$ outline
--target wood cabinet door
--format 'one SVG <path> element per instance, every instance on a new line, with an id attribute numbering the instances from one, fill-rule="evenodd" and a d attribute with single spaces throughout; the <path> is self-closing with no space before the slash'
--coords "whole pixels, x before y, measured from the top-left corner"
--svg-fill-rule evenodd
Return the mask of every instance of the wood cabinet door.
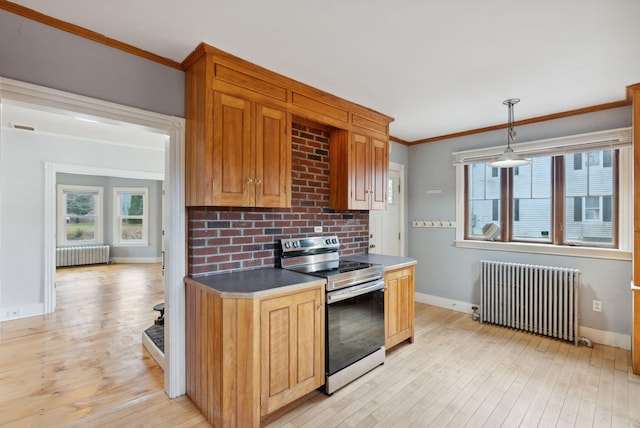
<path id="1" fill-rule="evenodd" d="M 288 124 L 290 122 L 287 112 L 257 104 L 256 109 L 256 132 L 255 151 L 256 155 L 255 172 L 255 206 L 260 207 L 291 207 L 291 141 Z"/>
<path id="2" fill-rule="evenodd" d="M 324 301 L 323 287 L 318 287 L 280 297 L 275 297 L 261 301 L 261 406 L 261 414 L 266 415 L 316 389 L 324 383 Z"/>
<path id="3" fill-rule="evenodd" d="M 385 210 L 387 206 L 386 202 L 388 167 L 389 169 L 388 152 L 388 145 L 386 141 L 379 139 L 371 138 L 371 156 L 372 158 L 370 194 L 370 209 L 375 210 Z"/>
<path id="4" fill-rule="evenodd" d="M 254 176 L 251 127 L 251 102 L 244 99 L 215 91 L 214 96 L 213 160 L 214 176 L 213 190 L 214 194 L 214 205 L 223 206 L 254 206 Z"/>
<path id="5" fill-rule="evenodd" d="M 349 185 L 350 189 L 350 204 L 349 209 L 362 210 L 370 209 L 369 200 L 371 169 L 371 154 L 369 137 L 353 132 L 349 155 L 351 172 Z"/>
<path id="6" fill-rule="evenodd" d="M 385 347 L 388 349 L 407 339 L 413 342 L 413 328 L 415 291 L 414 278 L 414 267 L 385 272 L 385 281 L 387 288 L 385 295 Z"/>

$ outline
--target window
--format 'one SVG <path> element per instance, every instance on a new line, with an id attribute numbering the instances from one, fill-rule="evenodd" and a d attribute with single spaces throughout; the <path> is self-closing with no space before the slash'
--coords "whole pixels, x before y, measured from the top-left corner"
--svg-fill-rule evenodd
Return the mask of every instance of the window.
<path id="1" fill-rule="evenodd" d="M 502 153 L 503 147 L 476 149 L 453 154 L 457 180 L 457 217 L 456 246 L 470 248 L 482 248 L 550 254 L 586 256 L 627 260 L 631 258 L 633 217 L 632 165 L 631 130 L 627 128 L 512 145 L 514 150 L 531 159 L 533 163 L 515 168 L 501 169 L 496 178 L 487 162 Z M 489 238 L 483 230 L 498 230 Z"/>
<path id="2" fill-rule="evenodd" d="M 492 168 L 484 164 L 471 164 L 469 170 L 469 212 L 470 216 L 469 231 L 470 236 L 483 237 L 483 227 L 488 223 L 492 222 L 499 225 L 500 219 L 500 179 L 499 175 L 494 175 L 494 171 L 499 170 L 496 168 Z"/>
<path id="3" fill-rule="evenodd" d="M 568 243 L 586 245 L 615 245 L 615 224 L 612 214 L 617 203 L 617 197 L 615 193 L 616 173 L 615 159 L 617 151 L 611 150 L 589 151 L 587 158 L 589 163 L 581 170 L 567 171 L 564 188 L 565 196 L 565 220 L 563 241 Z"/>
<path id="4" fill-rule="evenodd" d="M 114 200 L 114 210 L 113 245 L 122 246 L 144 246 L 148 245 L 148 188 L 113 188 Z"/>
<path id="5" fill-rule="evenodd" d="M 576 170 L 581 170 L 582 168 L 582 153 L 575 153 L 573 156 L 573 169 Z"/>
<path id="6" fill-rule="evenodd" d="M 519 167 L 519 174 L 513 177 L 512 183 L 513 203 L 513 211 L 512 238 L 519 240 L 532 240 L 548 242 L 551 227 L 552 215 L 551 156 L 533 158 L 532 164 Z"/>
<path id="7" fill-rule="evenodd" d="M 57 186 L 58 200 L 58 215 L 57 242 L 59 246 L 66 246 L 92 244 L 103 244 L 102 214 L 103 188 L 99 187 L 61 184 Z"/>
<path id="8" fill-rule="evenodd" d="M 496 190 L 492 195 L 499 199 L 492 199 L 492 213 L 490 221 L 500 226 L 503 232 L 501 240 L 536 242 L 562 244 L 601 245 L 612 246 L 614 242 L 615 225 L 611 217 L 616 201 L 613 183 L 614 168 L 603 168 L 600 161 L 603 151 L 593 151 L 586 153 L 579 153 L 588 163 L 579 169 L 575 169 L 577 156 L 546 156 L 533 158 L 531 164 L 519 167 L 518 175 L 511 169 L 501 170 L 507 176 L 501 180 L 507 188 L 501 193 Z M 472 208 L 469 222 L 480 228 L 484 227 L 489 221 Z M 500 203 L 512 209 L 501 223 L 498 212 Z M 554 215 L 554 207 L 559 211 L 563 205 L 557 200 L 565 194 L 565 208 L 562 216 Z M 471 207 L 478 206 L 477 198 L 472 195 L 468 199 Z M 473 172 L 468 187 L 474 189 Z M 472 231 L 467 238 L 481 237 Z M 554 167 L 558 162 L 566 168 Z M 482 170 L 486 164 L 482 163 L 477 169 Z M 604 222 L 605 209 L 608 214 Z M 483 224 L 476 224 L 479 218 Z M 559 231 L 565 231 L 562 236 Z"/>

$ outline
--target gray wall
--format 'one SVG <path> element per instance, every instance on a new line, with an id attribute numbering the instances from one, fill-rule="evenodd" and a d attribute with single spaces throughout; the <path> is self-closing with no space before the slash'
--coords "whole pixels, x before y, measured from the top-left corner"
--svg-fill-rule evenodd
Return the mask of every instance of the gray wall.
<path id="1" fill-rule="evenodd" d="M 174 69 L 91 41 L 19 16 L 0 9 L 0 76 L 126 105 L 164 114 L 184 117 L 184 73 L 180 70 Z"/>
<path id="2" fill-rule="evenodd" d="M 124 145 L 115 146 L 109 143 L 20 130 L 3 127 L 0 131 L 0 222 L 0 287 L 1 305 L 0 320 L 7 312 L 4 308 L 17 308 L 24 315 L 34 313 L 44 301 L 44 255 L 45 235 L 44 231 L 45 197 L 45 162 L 59 164 L 160 174 L 164 173 L 164 151 Z"/>
<path id="3" fill-rule="evenodd" d="M 632 262 L 495 251 L 455 248 L 455 230 L 442 228 L 409 228 L 409 256 L 417 259 L 416 292 L 469 303 L 479 303 L 479 260 L 485 259 L 521 262 L 579 268 L 582 272 L 581 305 L 581 325 L 592 328 L 627 335 L 631 334 L 631 308 L 629 284 L 632 274 Z M 506 130 L 495 131 L 409 147 L 408 168 L 408 198 L 409 202 L 408 219 L 455 220 L 456 198 L 455 170 L 452 164 L 452 153 L 458 151 L 506 144 Z M 517 142 L 521 142 L 631 126 L 631 107 L 610 110 L 517 127 Z M 593 299 L 602 301 L 602 313 L 592 312 L 591 303 Z M 429 189 L 442 189 L 440 194 L 425 194 Z"/>
<path id="4" fill-rule="evenodd" d="M 103 187 L 104 209 L 103 235 L 105 244 L 110 245 L 110 257 L 125 258 L 161 258 L 162 206 L 162 182 L 155 180 L 130 179 L 118 177 L 92 176 L 75 174 L 57 173 L 56 184 L 99 186 Z M 113 187 L 145 187 L 149 189 L 148 213 L 149 229 L 149 245 L 145 247 L 131 246 L 133 247 L 112 246 L 113 238 Z"/>

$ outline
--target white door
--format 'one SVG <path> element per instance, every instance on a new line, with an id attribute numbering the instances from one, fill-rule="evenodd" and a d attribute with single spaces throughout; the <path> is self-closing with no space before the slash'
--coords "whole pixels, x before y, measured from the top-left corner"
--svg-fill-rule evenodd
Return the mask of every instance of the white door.
<path id="1" fill-rule="evenodd" d="M 388 179 L 387 200 L 387 210 L 383 211 L 370 211 L 369 220 L 369 238 L 370 236 L 369 249 L 370 253 L 400 256 L 404 256 L 404 220 L 403 222 L 404 211 L 403 184 L 404 166 L 400 164 L 390 163 Z"/>

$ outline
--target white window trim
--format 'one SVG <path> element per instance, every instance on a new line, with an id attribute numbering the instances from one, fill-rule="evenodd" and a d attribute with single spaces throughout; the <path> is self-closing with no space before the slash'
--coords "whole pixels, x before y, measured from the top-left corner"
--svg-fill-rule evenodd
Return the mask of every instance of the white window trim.
<path id="1" fill-rule="evenodd" d="M 148 205 L 149 191 L 148 187 L 113 187 L 113 241 L 111 245 L 121 247 L 134 247 L 149 246 L 149 235 L 148 231 L 149 217 Z M 122 240 L 121 228 L 120 203 L 122 194 L 143 194 L 142 236 L 143 235 L 141 240 Z"/>
<path id="2" fill-rule="evenodd" d="M 97 186 L 69 185 L 63 184 L 57 184 L 57 197 L 58 201 L 57 208 L 58 216 L 57 239 L 57 245 L 62 247 L 103 244 L 103 187 Z M 97 193 L 97 203 L 95 209 L 95 231 L 93 240 L 77 241 L 68 241 L 66 238 L 66 207 L 64 194 L 68 192 Z"/>
<path id="3" fill-rule="evenodd" d="M 632 177 L 633 151 L 631 146 L 632 136 L 631 127 L 515 144 L 510 145 L 514 151 L 524 156 L 541 156 L 547 154 L 564 154 L 608 148 L 620 149 L 619 167 L 618 224 L 618 249 L 530 243 L 468 240 L 464 237 L 465 220 L 465 193 L 464 166 L 471 163 L 492 161 L 504 152 L 504 146 L 493 147 L 457 152 L 453 153 L 453 164 L 456 169 L 456 247 L 489 250 L 583 257 L 631 261 L 633 246 L 633 182 Z"/>

